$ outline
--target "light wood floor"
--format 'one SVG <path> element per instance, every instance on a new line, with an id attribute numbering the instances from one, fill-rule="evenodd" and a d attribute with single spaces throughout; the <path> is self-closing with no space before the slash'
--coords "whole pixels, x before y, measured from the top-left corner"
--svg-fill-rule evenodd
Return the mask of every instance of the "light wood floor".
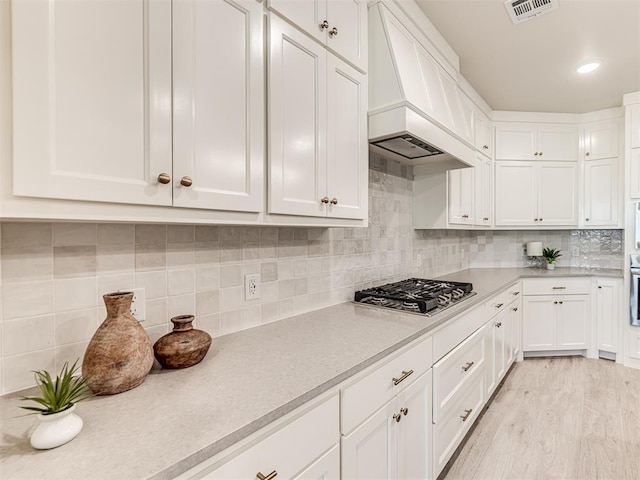
<path id="1" fill-rule="evenodd" d="M 446 475 L 446 480 L 466 480 L 573 479 L 580 480 L 603 479 L 640 479 L 640 371 L 620 366 L 611 361 L 586 359 L 581 357 L 528 359 L 515 365 L 507 379 Z"/>

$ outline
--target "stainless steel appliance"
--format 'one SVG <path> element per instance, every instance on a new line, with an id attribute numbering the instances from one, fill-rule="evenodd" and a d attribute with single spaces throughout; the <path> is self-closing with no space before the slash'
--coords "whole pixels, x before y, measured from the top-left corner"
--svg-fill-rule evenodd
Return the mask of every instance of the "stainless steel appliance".
<path id="1" fill-rule="evenodd" d="M 362 304 L 393 309 L 429 316 L 432 316 L 474 295 L 472 283 L 448 282 L 435 280 L 411 278 L 409 279 L 363 290 L 356 292 L 354 296 L 354 301 Z"/>
<path id="2" fill-rule="evenodd" d="M 631 321 L 631 325 L 640 326 L 640 300 L 639 296 L 640 288 L 640 255 L 630 254 L 631 286 L 630 305 Z"/>

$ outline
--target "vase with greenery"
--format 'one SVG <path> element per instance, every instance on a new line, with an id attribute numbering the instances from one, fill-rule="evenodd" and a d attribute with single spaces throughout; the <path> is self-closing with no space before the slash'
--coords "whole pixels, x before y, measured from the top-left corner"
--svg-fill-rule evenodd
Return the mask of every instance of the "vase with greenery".
<path id="1" fill-rule="evenodd" d="M 20 400 L 35 402 L 38 406 L 22 406 L 22 408 L 38 415 L 39 423 L 30 438 L 31 444 L 35 449 L 48 449 L 57 447 L 70 441 L 78 435 L 83 425 L 82 419 L 74 413 L 76 403 L 93 395 L 91 391 L 87 386 L 84 378 L 76 374 L 79 369 L 77 360 L 70 368 L 67 361 L 59 374 L 54 380 L 48 371 L 43 370 L 34 372 L 37 387 L 39 391 L 39 396 L 24 397 Z"/>
<path id="2" fill-rule="evenodd" d="M 547 269 L 553 270 L 555 267 L 554 263 L 555 263 L 558 257 L 562 256 L 561 250 L 553 248 L 543 248 L 543 256 L 547 262 Z"/>

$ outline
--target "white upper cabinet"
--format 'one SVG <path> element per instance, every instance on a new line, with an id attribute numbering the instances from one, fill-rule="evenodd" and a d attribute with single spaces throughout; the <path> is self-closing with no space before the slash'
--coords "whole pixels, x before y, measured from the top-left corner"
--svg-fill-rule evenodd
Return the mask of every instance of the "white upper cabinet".
<path id="1" fill-rule="evenodd" d="M 618 128 L 619 122 L 616 120 L 605 121 L 592 123 L 584 125 L 584 131 L 583 135 L 584 141 L 584 156 L 585 160 L 597 160 L 607 158 L 618 157 L 619 132 Z"/>
<path id="2" fill-rule="evenodd" d="M 506 123 L 496 126 L 496 160 L 537 160 L 560 161 L 578 161 L 578 127 L 574 125 L 554 124 L 541 124 Z"/>
<path id="3" fill-rule="evenodd" d="M 171 141 L 171 4 L 169 0 L 116 2 L 109 0 L 84 1 L 33 0 L 12 3 L 13 113 L 13 153 L 14 195 L 24 196 L 157 205 L 172 205 L 172 185 L 157 182 L 172 177 Z"/>
<path id="4" fill-rule="evenodd" d="M 475 116 L 475 146 L 477 150 L 491 158 L 493 155 L 493 132 L 490 119 L 483 113 L 479 111 L 476 111 Z"/>
<path id="5" fill-rule="evenodd" d="M 367 0 L 269 0 L 269 7 L 283 16 L 344 59 L 366 73 L 368 64 L 367 49 L 368 34 L 367 29 Z"/>
<path id="6" fill-rule="evenodd" d="M 273 14 L 270 19 L 269 120 L 270 129 L 269 156 L 269 213 L 342 218 L 367 218 L 367 198 L 368 164 L 366 132 L 366 77 L 331 54 L 326 52 L 325 48 Z"/>
<path id="7" fill-rule="evenodd" d="M 193 0 L 173 0 L 173 32 L 174 148 L 173 152 L 174 206 L 260 212 L 263 208 L 264 148 L 264 101 L 263 8 L 254 0 L 203 1 Z"/>
<path id="8" fill-rule="evenodd" d="M 493 220 L 494 175 L 493 170 L 493 161 L 483 156 L 478 156 L 479 164 L 475 168 L 475 180 L 474 184 L 475 190 L 475 196 L 474 213 L 475 217 L 474 224 L 478 226 L 491 227 Z"/>
<path id="9" fill-rule="evenodd" d="M 109 0 L 82 2 L 34 0 L 13 5 L 13 42 L 14 76 L 21 80 L 14 83 L 14 194 L 21 195 L 102 202 L 157 205 L 250 212 L 264 211 L 264 58 L 263 7 L 253 0 L 170 0 L 116 2 Z"/>
<path id="10" fill-rule="evenodd" d="M 474 184 L 477 167 L 464 168 L 448 171 L 448 220 L 450 224 L 467 225 L 472 225 L 474 222 Z"/>
<path id="11" fill-rule="evenodd" d="M 495 171 L 495 188 L 496 226 L 577 226 L 578 172 L 577 165 L 558 162 L 496 162 Z"/>
<path id="12" fill-rule="evenodd" d="M 620 219 L 618 204 L 620 195 L 619 184 L 619 158 L 607 158 L 607 159 L 584 161 L 584 198 L 583 202 L 584 210 L 584 226 L 618 226 Z"/>
<path id="13" fill-rule="evenodd" d="M 640 147 L 640 105 L 633 105 L 626 108 L 627 116 L 626 125 L 628 125 L 629 131 L 629 144 L 631 148 L 636 148 Z"/>

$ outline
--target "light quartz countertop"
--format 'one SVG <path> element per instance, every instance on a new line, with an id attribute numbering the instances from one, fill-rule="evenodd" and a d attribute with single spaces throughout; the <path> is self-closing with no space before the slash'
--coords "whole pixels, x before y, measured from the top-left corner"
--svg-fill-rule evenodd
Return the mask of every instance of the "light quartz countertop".
<path id="1" fill-rule="evenodd" d="M 466 269 L 440 278 L 455 281 L 472 282 L 476 295 L 432 318 L 389 310 L 345 303 L 214 339 L 213 345 L 202 363 L 184 370 L 153 369 L 141 386 L 115 396 L 95 397 L 77 405 L 76 412 L 84 420 L 84 428 L 72 442 L 52 450 L 38 451 L 30 447 L 29 436 L 37 421 L 33 416 L 23 416 L 24 410 L 19 409 L 21 392 L 0 397 L 1 436 L 0 441 L 0 477 L 4 480 L 45 478 L 52 479 L 167 479 L 176 476 L 260 429 L 415 339 L 431 331 L 523 277 L 571 276 L 601 276 L 622 278 L 622 270 L 559 268 L 552 271 L 528 268 Z"/>

